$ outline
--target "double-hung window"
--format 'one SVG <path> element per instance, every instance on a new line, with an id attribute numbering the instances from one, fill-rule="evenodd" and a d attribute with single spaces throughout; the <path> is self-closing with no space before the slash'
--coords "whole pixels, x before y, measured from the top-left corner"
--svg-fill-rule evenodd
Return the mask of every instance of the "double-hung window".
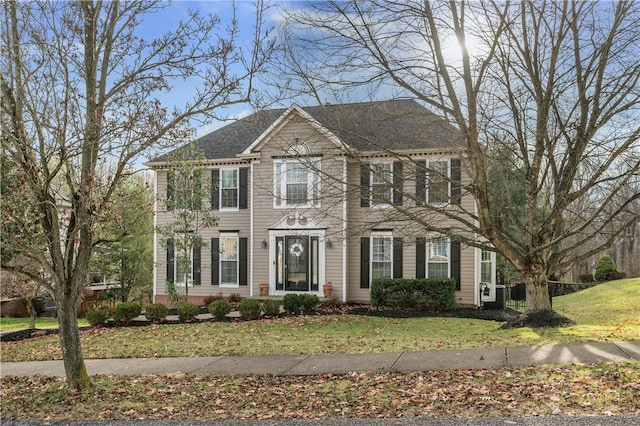
<path id="1" fill-rule="evenodd" d="M 296 159 L 287 159 L 274 162 L 274 187 L 275 198 L 274 203 L 276 207 L 319 206 L 319 169 L 320 163 L 319 159 L 312 157 L 308 157 L 300 160 Z"/>
<path id="2" fill-rule="evenodd" d="M 441 204 L 449 202 L 449 186 L 448 161 L 431 161 L 428 165 L 428 171 L 427 175 L 428 183 L 428 203 L 433 204 Z"/>
<path id="3" fill-rule="evenodd" d="M 447 278 L 450 276 L 449 267 L 450 258 L 449 251 L 449 240 L 446 238 L 434 238 L 427 241 L 426 253 L 427 257 L 426 261 L 427 265 L 426 277 L 433 279 Z"/>
<path id="4" fill-rule="evenodd" d="M 238 235 L 234 233 L 228 234 L 220 234 L 220 265 L 219 269 L 220 275 L 220 285 L 223 286 L 236 287 L 239 283 L 239 240 Z"/>
<path id="5" fill-rule="evenodd" d="M 377 278 L 393 278 L 393 239 L 391 233 L 380 233 L 372 235 L 371 240 L 371 279 L 374 280 Z"/>
<path id="6" fill-rule="evenodd" d="M 371 176 L 370 180 L 371 184 L 371 203 L 373 206 L 388 205 L 392 203 L 393 199 L 393 163 L 389 162 L 385 163 L 377 163 L 371 164 Z"/>
<path id="7" fill-rule="evenodd" d="M 490 283 L 494 282 L 493 275 L 494 266 L 495 260 L 494 262 L 495 256 L 493 252 L 487 249 L 483 248 L 481 251 L 480 268 L 480 281 L 484 283 Z"/>
<path id="8" fill-rule="evenodd" d="M 238 169 L 220 169 L 220 176 L 219 184 L 220 188 L 220 209 L 238 209 Z"/>

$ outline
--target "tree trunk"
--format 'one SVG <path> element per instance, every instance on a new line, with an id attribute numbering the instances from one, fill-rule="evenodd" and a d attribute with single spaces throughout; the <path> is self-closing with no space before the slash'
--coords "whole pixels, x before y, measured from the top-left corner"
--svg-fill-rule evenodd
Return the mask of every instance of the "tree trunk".
<path id="1" fill-rule="evenodd" d="M 548 291 L 548 282 L 546 274 L 543 272 L 543 268 L 538 268 L 538 271 L 534 271 L 524 276 L 525 285 L 526 287 L 526 308 L 525 313 L 528 314 L 536 313 L 544 311 L 553 311 L 551 304 Z"/>
<path id="2" fill-rule="evenodd" d="M 82 390 L 91 386 L 91 382 L 87 372 L 83 357 L 77 320 L 77 298 L 66 292 L 58 300 L 58 314 L 59 336 L 63 353 L 63 360 L 67 380 L 67 384 L 70 389 Z"/>
<path id="3" fill-rule="evenodd" d="M 28 296 L 26 301 L 26 305 L 27 311 L 29 315 L 30 320 L 29 323 L 29 329 L 33 330 L 34 329 L 35 329 L 37 313 L 34 304 L 33 297 Z"/>

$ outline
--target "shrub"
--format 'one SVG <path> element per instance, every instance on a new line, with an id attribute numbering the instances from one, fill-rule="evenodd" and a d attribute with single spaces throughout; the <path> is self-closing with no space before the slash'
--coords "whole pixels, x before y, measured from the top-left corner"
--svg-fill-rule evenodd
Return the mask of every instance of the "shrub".
<path id="1" fill-rule="evenodd" d="M 376 279 L 372 284 L 370 294 L 371 305 L 378 307 L 385 306 L 405 308 L 412 308 L 417 307 L 426 310 L 440 311 L 453 309 L 456 305 L 455 296 L 455 290 L 456 284 L 455 279 Z"/>
<path id="2" fill-rule="evenodd" d="M 168 308 L 164 304 L 158 303 L 153 303 L 146 306 L 146 311 L 145 315 L 148 320 L 152 322 L 160 322 L 165 320 L 168 314 Z"/>
<path id="3" fill-rule="evenodd" d="M 300 313 L 300 311 L 302 304 L 301 300 L 300 295 L 291 293 L 292 294 L 287 294 L 283 297 L 282 304 L 284 310 L 290 314 L 296 315 Z"/>
<path id="4" fill-rule="evenodd" d="M 198 306 L 192 303 L 188 302 L 183 302 L 178 305 L 177 309 L 178 317 L 180 322 L 187 322 L 192 321 L 196 318 L 200 311 Z"/>
<path id="5" fill-rule="evenodd" d="M 261 313 L 261 304 L 259 300 L 255 299 L 244 299 L 239 305 L 238 309 L 243 319 L 250 320 L 254 320 L 259 318 Z"/>
<path id="6" fill-rule="evenodd" d="M 224 300 L 222 293 L 217 293 L 219 294 L 215 295 L 206 296 L 203 300 L 204 305 L 208 307 L 212 302 L 220 300 Z"/>
<path id="7" fill-rule="evenodd" d="M 240 303 L 243 299 L 243 297 L 238 293 L 232 293 L 232 294 L 228 296 L 228 299 L 229 303 Z"/>
<path id="8" fill-rule="evenodd" d="M 231 312 L 231 306 L 227 301 L 223 300 L 215 300 L 208 305 L 208 309 L 216 321 L 223 321 L 226 315 Z"/>
<path id="9" fill-rule="evenodd" d="M 114 311 L 113 316 L 115 321 L 121 323 L 125 324 L 129 324 L 133 319 L 139 316 L 141 312 L 141 308 L 139 304 L 134 303 L 130 302 L 122 302 L 117 305 Z"/>
<path id="10" fill-rule="evenodd" d="M 280 304 L 278 300 L 268 299 L 266 299 L 262 301 L 262 309 L 265 315 L 266 316 L 271 317 L 275 317 L 279 315 L 280 313 Z"/>
<path id="11" fill-rule="evenodd" d="M 609 273 L 607 277 L 608 280 L 617 280 L 622 279 L 627 277 L 626 273 L 621 271 L 613 271 Z"/>
<path id="12" fill-rule="evenodd" d="M 90 309 L 86 315 L 87 320 L 91 326 L 97 326 L 105 324 L 110 318 L 112 313 L 110 308 L 106 306 L 99 306 Z"/>
<path id="13" fill-rule="evenodd" d="M 578 282 L 583 283 L 590 283 L 594 282 L 594 278 L 593 274 L 582 274 L 578 276 Z"/>
<path id="14" fill-rule="evenodd" d="M 319 303 L 319 297 L 314 294 L 310 294 L 306 293 L 300 295 L 300 302 L 302 311 L 307 312 L 308 312 L 314 309 Z"/>
<path id="15" fill-rule="evenodd" d="M 612 272 L 616 272 L 617 268 L 614 261 L 610 256 L 606 255 L 606 256 L 601 257 L 598 261 L 596 265 L 595 279 L 598 281 L 602 281 L 607 280 L 610 273 Z"/>

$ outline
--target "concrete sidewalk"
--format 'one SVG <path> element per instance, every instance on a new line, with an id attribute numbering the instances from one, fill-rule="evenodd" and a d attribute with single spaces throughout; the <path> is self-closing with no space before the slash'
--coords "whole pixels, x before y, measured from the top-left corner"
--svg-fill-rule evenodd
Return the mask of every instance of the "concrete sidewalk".
<path id="1" fill-rule="evenodd" d="M 614 361 L 640 360 L 640 341 L 630 342 L 593 343 L 564 345 L 457 350 L 445 350 L 410 352 L 359 354 L 284 355 L 278 356 L 225 356 L 203 357 L 112 359 L 86 360 L 89 375 L 106 374 L 131 375 L 185 373 L 192 374 L 282 375 L 312 375 L 325 373 L 372 372 L 384 373 L 392 371 L 405 372 L 435 370 L 480 369 L 484 368 L 533 366 L 547 364 L 578 364 Z M 38 362 L 0 362 L 0 376 L 28 376 L 32 375 L 65 376 L 62 361 L 42 361 Z"/>

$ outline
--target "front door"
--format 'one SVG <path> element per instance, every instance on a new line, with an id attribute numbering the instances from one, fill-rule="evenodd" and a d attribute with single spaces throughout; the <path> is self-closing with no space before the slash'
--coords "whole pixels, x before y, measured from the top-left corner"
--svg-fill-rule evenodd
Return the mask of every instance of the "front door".
<path id="1" fill-rule="evenodd" d="M 295 236 L 286 236 L 276 237 L 276 290 L 280 290 L 296 292 L 318 291 L 318 237 L 313 236 L 297 235 Z"/>
<path id="2" fill-rule="evenodd" d="M 298 236 L 292 237 L 285 237 L 286 260 L 285 265 L 285 291 L 309 291 L 308 244 L 308 237 Z"/>

